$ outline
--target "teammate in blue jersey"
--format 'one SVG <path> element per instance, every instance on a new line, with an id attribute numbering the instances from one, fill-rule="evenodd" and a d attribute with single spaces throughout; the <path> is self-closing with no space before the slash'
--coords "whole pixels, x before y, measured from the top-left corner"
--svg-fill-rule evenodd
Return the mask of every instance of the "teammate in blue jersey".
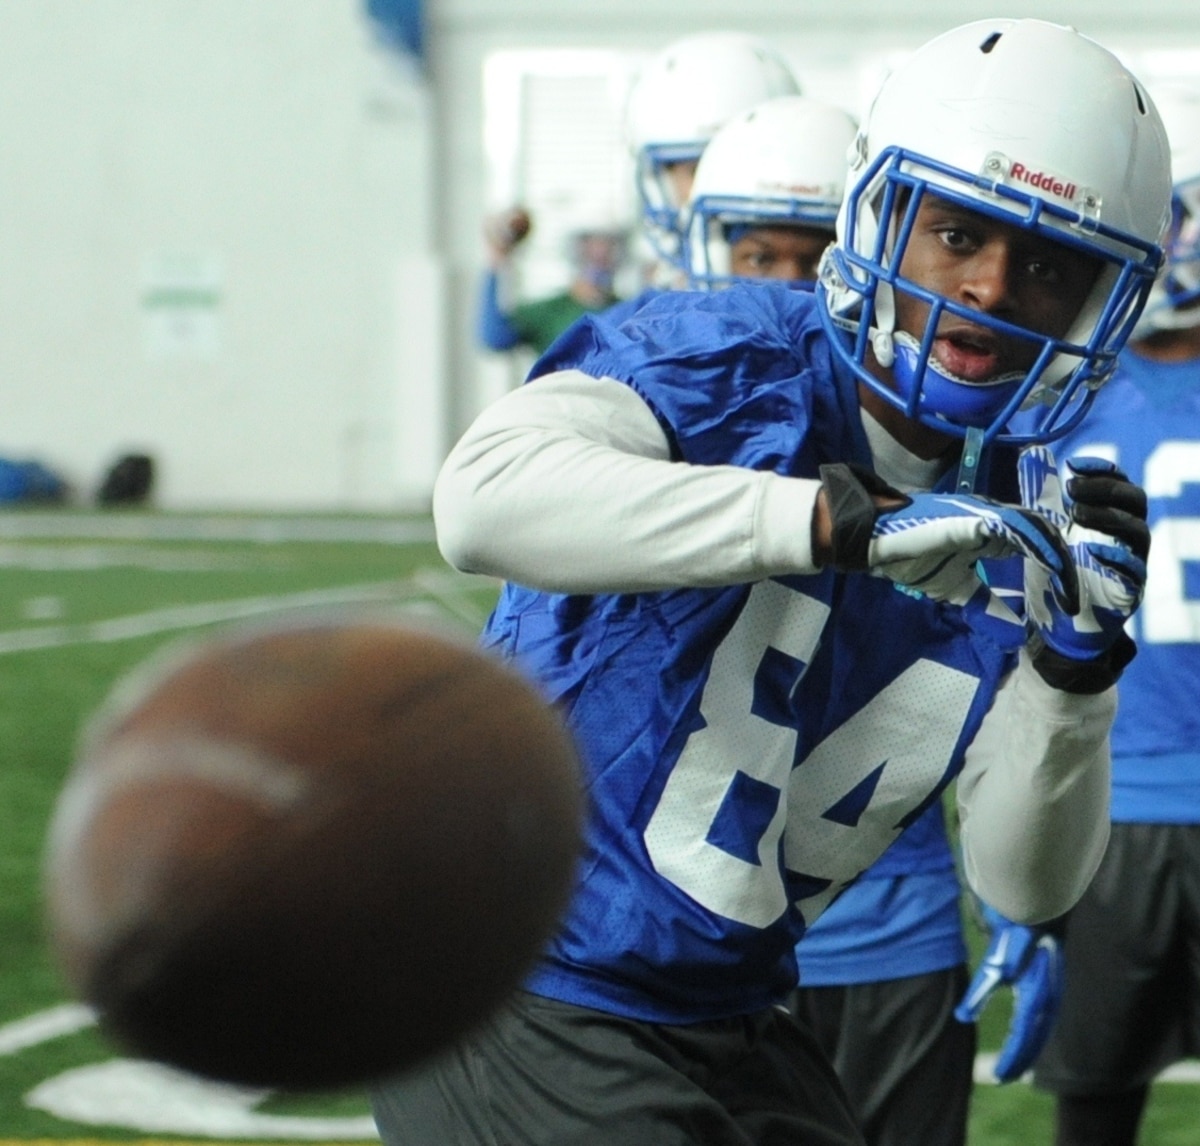
<path id="1" fill-rule="evenodd" d="M 1056 1143 L 1062 1146 L 1133 1146 L 1154 1076 L 1177 1059 L 1200 1056 L 1200 635 L 1193 562 L 1200 553 L 1200 203 L 1200 92 L 1172 90 L 1161 93 L 1161 104 L 1170 139 L 1175 185 L 1167 268 L 1146 309 L 1136 340 L 1071 441 L 1091 453 L 1109 457 L 1145 485 L 1154 540 L 1144 607 L 1134 621 L 1140 653 L 1120 685 L 1120 705 L 1113 735 L 1112 840 L 1096 878 L 1066 922 L 1067 986 L 1060 1018 L 1034 1080 L 1056 1094 Z"/>
<path id="2" fill-rule="evenodd" d="M 582 319 L 535 366 L 529 383 L 488 407 L 447 458 L 434 493 L 439 545 L 452 564 L 507 579 L 483 640 L 535 678 L 575 731 L 588 774 L 589 818 L 573 901 L 539 963 L 503 1012 L 434 1064 L 373 1089 L 373 1112 L 386 1143 L 654 1144 L 863 1143 L 839 1082 L 810 1033 L 779 1005 L 797 981 L 795 947 L 808 923 L 956 780 L 965 871 L 976 892 L 1015 920 L 1040 921 L 1068 909 L 1092 877 L 1107 840 L 1108 742 L 1117 679 L 1133 648 L 1122 626 L 1139 603 L 1147 538 L 1136 489 L 1114 470 L 1087 468 L 1071 484 L 1068 514 L 1046 442 L 1072 426 L 1119 351 L 1157 270 L 1171 187 L 1164 132 L 1150 99 L 1114 56 L 1072 30 L 1030 19 L 970 23 L 930 42 L 885 81 L 860 134 L 837 229 L 816 294 L 768 284 L 661 294 L 621 321 Z"/>
<path id="3" fill-rule="evenodd" d="M 896 839 L 895 843 L 816 920 L 797 946 L 800 984 L 788 1005 L 810 1025 L 838 1072 L 869 1146 L 900 1146 L 915 1141 L 932 1146 L 962 1146 L 966 1138 L 976 1045 L 975 1026 L 955 1019 L 955 1007 L 968 985 L 967 953 L 960 910 L 961 888 L 947 836 L 942 804 L 937 801 Z"/>

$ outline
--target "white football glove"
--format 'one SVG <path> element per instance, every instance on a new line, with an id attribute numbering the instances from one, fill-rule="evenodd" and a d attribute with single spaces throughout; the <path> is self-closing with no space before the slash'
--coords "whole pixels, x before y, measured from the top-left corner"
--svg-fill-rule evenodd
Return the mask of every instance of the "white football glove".
<path id="1" fill-rule="evenodd" d="M 1017 466 L 1023 504 L 1063 532 L 1079 575 L 1080 609 L 1070 616 L 1059 607 L 1054 585 L 1038 562 L 1025 562 L 1026 605 L 1035 664 L 1048 682 L 1069 691 L 1096 692 L 1113 684 L 1136 650 L 1124 627 L 1143 597 L 1150 540 L 1145 493 L 1112 463 L 1100 458 L 1082 457 L 1067 459 L 1062 476 L 1050 450 L 1043 445 L 1023 449 Z"/>
<path id="2" fill-rule="evenodd" d="M 864 468 L 845 463 L 819 467 L 833 526 L 833 566 L 845 570 L 866 569 L 939 600 L 963 604 L 981 584 L 974 566 L 979 559 L 1020 555 L 1041 570 L 1054 594 L 1057 607 L 1068 613 L 1078 607 L 1075 567 L 1057 527 L 1043 515 L 1028 508 L 1003 504 L 979 495 L 923 492 L 904 495 Z M 899 506 L 881 506 L 877 499 L 896 500 Z"/>

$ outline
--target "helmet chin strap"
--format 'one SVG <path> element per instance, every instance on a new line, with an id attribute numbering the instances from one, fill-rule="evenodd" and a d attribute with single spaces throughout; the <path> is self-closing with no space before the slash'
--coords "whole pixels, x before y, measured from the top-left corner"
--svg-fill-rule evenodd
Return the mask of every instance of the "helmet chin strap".
<path id="1" fill-rule="evenodd" d="M 875 359 L 879 366 L 885 369 L 890 369 L 895 363 L 895 349 L 892 335 L 888 332 L 877 328 L 872 330 L 870 336 L 872 351 Z"/>
<path id="2" fill-rule="evenodd" d="M 895 362 L 895 348 L 893 335 L 895 324 L 894 296 L 890 285 L 882 282 L 877 287 L 874 303 L 874 311 L 869 334 L 872 352 L 878 365 L 884 369 L 891 369 Z"/>
<path id="3" fill-rule="evenodd" d="M 970 494 L 974 492 L 983 451 L 984 429 L 972 425 L 966 429 L 955 488 L 957 493 Z"/>

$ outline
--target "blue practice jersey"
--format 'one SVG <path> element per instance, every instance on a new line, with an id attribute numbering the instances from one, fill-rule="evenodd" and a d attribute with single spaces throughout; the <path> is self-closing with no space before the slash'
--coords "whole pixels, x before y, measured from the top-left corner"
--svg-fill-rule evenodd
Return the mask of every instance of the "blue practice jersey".
<path id="1" fill-rule="evenodd" d="M 1130 624 L 1139 651 L 1118 682 L 1118 712 L 1112 735 L 1114 785 L 1112 819 L 1124 822 L 1200 823 L 1200 518 L 1200 362 L 1180 363 L 1152 362 L 1128 349 L 1122 356 L 1117 374 L 1101 389 L 1081 427 L 1054 448 L 1059 459 L 1085 453 L 1101 455 L 1117 462 L 1130 478 L 1147 489 L 1152 540 L 1145 600 Z"/>
<path id="2" fill-rule="evenodd" d="M 651 287 L 646 287 L 630 298 L 621 300 L 615 303 L 605 311 L 605 320 L 611 324 L 617 325 L 631 317 L 648 302 L 664 293 L 663 288 Z M 538 371 L 536 365 L 532 373 L 536 375 Z"/>
<path id="3" fill-rule="evenodd" d="M 858 880 L 849 886 L 807 930 L 797 946 L 800 986 L 840 986 L 902 978 L 947 969 L 967 961 L 960 911 L 961 888 L 946 829 L 943 807 L 940 801 L 929 807 Z"/>
<path id="4" fill-rule="evenodd" d="M 684 1022 L 754 1011 L 782 999 L 797 981 L 795 946 L 808 923 L 929 806 L 956 773 L 1004 674 L 1012 670 L 1024 631 L 981 593 L 962 610 L 900 591 L 886 578 L 826 570 L 751 584 L 636 594 L 560 595 L 507 584 L 485 632 L 485 642 L 516 660 L 563 711 L 579 742 L 587 771 L 590 815 L 576 890 L 564 922 L 528 983 L 530 990 L 578 1004 L 654 1021 Z M 696 465 L 731 464 L 815 479 L 823 462 L 869 459 L 853 379 L 837 372 L 811 294 L 759 284 L 715 293 L 670 292 L 648 302 L 617 326 L 602 316 L 581 320 L 539 361 L 534 373 L 571 368 L 625 382 L 654 410 L 677 459 Z"/>

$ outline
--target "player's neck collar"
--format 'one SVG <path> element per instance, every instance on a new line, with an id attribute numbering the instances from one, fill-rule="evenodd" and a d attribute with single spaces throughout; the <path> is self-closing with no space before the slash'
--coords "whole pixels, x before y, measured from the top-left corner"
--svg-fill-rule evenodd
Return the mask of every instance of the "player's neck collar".
<path id="1" fill-rule="evenodd" d="M 948 465 L 943 458 L 927 459 L 921 458 L 904 447 L 864 408 L 861 414 L 864 429 L 869 445 L 874 469 L 877 474 L 890 484 L 904 492 L 932 489 Z"/>

